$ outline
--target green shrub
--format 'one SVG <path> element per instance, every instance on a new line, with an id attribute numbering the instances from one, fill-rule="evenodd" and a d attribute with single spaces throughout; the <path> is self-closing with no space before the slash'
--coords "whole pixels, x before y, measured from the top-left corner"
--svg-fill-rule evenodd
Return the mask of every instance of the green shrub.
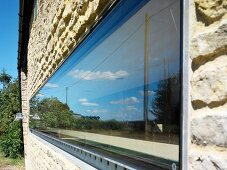
<path id="1" fill-rule="evenodd" d="M 23 144 L 21 138 L 22 140 L 22 135 L 21 126 L 20 122 L 13 122 L 9 125 L 8 129 L 2 138 L 0 142 L 0 146 L 3 153 L 5 157 L 17 158 L 21 158 L 23 154 Z"/>
<path id="2" fill-rule="evenodd" d="M 23 153 L 22 134 L 22 129 L 21 124 L 20 122 L 16 122 L 14 121 L 16 112 L 19 112 L 19 87 L 18 80 L 11 81 L 11 77 L 5 73 L 3 72 L 4 73 L 0 73 L 0 83 L 4 83 L 4 88 L 0 90 L 0 148 L 5 156 L 7 157 L 18 158 L 22 157 Z"/>

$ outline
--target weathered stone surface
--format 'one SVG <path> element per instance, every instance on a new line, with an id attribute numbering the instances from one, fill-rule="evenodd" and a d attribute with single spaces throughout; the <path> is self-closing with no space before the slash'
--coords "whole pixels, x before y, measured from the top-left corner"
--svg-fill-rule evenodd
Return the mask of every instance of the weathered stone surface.
<path id="1" fill-rule="evenodd" d="M 28 51 L 28 75 L 23 77 L 22 75 L 22 80 L 25 77 L 26 81 L 22 81 L 22 108 L 23 113 L 29 113 L 28 101 L 31 97 L 43 84 L 59 66 L 64 59 L 65 59 L 72 48 L 77 45 L 78 41 L 87 29 L 101 16 L 100 13 L 107 5 L 108 0 L 48 0 L 46 1 L 39 1 L 38 6 L 38 14 L 32 22 L 29 38 Z M 28 135 L 28 117 L 24 122 L 24 131 L 25 155 L 29 155 L 25 157 L 26 164 L 26 168 L 34 170 L 38 169 L 42 170 L 47 169 L 63 170 L 61 169 L 70 170 L 80 169 L 71 163 L 60 154 L 55 152 L 35 139 Z"/>
<path id="2" fill-rule="evenodd" d="M 222 157 L 215 155 L 210 155 L 209 157 L 212 163 L 215 165 L 216 169 L 227 170 L 227 153 L 226 156 L 222 156 Z"/>
<path id="3" fill-rule="evenodd" d="M 227 51 L 227 16 L 225 16 L 220 23 L 214 26 L 215 27 L 210 27 L 206 29 L 202 32 L 200 32 L 194 35 L 191 42 L 191 50 L 190 52 L 192 60 L 198 59 L 199 57 L 203 57 L 197 62 L 201 62 L 201 60 L 211 57 L 215 55 L 220 52 Z"/>
<path id="4" fill-rule="evenodd" d="M 215 145 L 221 147 L 227 147 L 227 121 L 226 106 L 223 110 L 218 113 L 214 113 L 209 115 L 195 117 L 192 121 L 191 126 L 191 130 L 192 142 L 196 144 L 205 146 L 208 145 Z"/>
<path id="5" fill-rule="evenodd" d="M 81 36 L 98 18 L 108 1 L 106 0 L 49 0 L 43 2 L 38 8 L 38 15 L 36 19 L 32 24 L 28 50 L 28 80 L 26 83 L 26 89 L 23 87 L 23 99 L 29 99 L 37 90 L 50 76 L 65 58 L 70 50 L 78 43 Z M 226 99 L 226 73 L 227 23 L 226 6 L 227 0 L 193 0 L 196 4 L 196 12 L 204 18 L 197 18 L 201 25 L 197 30 L 198 22 L 191 26 L 195 30 L 194 35 L 192 35 L 190 55 L 193 62 L 193 74 L 191 87 L 192 102 L 196 105 L 197 103 L 215 107 L 224 103 Z M 223 111 L 218 111 L 214 110 L 209 112 L 203 109 L 198 110 L 191 123 L 192 127 L 192 135 L 193 143 L 198 145 L 198 147 L 206 147 L 212 145 L 218 145 L 220 149 L 226 147 L 226 112 L 223 107 Z M 73 169 L 69 163 L 58 153 L 49 150 L 49 148 L 30 136 L 26 137 L 28 130 L 24 130 L 25 138 L 25 144 L 30 143 L 25 149 L 26 161 L 29 160 L 31 166 L 26 169 L 47 169 L 48 166 L 51 169 Z M 190 161 L 190 165 L 193 169 L 226 169 L 227 161 L 223 157 L 213 156 L 209 155 L 200 155 Z M 24 100 L 23 109 L 27 113 L 29 109 L 26 104 L 27 100 Z M 28 128 L 27 122 L 22 125 Z M 208 23 L 209 27 L 205 27 Z"/>
<path id="6" fill-rule="evenodd" d="M 41 170 L 45 169 L 64 170 L 78 170 L 81 168 L 80 167 L 76 165 L 70 160 L 66 157 L 49 146 L 46 145 L 39 140 L 31 134 L 28 135 L 29 145 L 27 146 L 28 154 L 27 165 L 26 169 L 29 170 Z"/>
<path id="7" fill-rule="evenodd" d="M 190 169 L 193 170 L 226 170 L 227 168 L 227 157 L 224 156 L 226 155 L 220 155 L 214 154 L 214 155 L 208 152 L 208 154 L 207 155 L 201 154 L 194 154 L 190 155 L 189 159 L 190 165 Z"/>
<path id="8" fill-rule="evenodd" d="M 211 105 L 209 106 L 214 107 L 217 105 L 223 104 L 226 102 L 227 98 L 227 55 L 222 55 L 214 60 L 207 63 L 203 65 L 198 69 L 194 72 L 191 83 L 192 89 L 191 95 L 192 97 L 192 102 L 196 102 L 198 101 L 203 103 L 206 105 Z"/>
<path id="9" fill-rule="evenodd" d="M 33 95 L 37 90 L 43 83 L 56 69 L 67 56 L 68 54 L 77 44 L 86 30 L 96 21 L 100 15 L 100 13 L 104 8 L 108 4 L 106 0 L 69 0 L 65 1 L 59 0 L 50 0 L 39 4 L 38 9 L 38 14 L 36 18 L 32 24 L 28 48 L 28 82 L 29 96 Z"/>
<path id="10" fill-rule="evenodd" d="M 210 22 L 215 21 L 225 14 L 226 12 L 227 14 L 227 1 L 225 0 L 195 0 L 195 2 L 197 6 L 197 8 L 201 14 L 203 14 L 206 19 L 210 21 Z"/>

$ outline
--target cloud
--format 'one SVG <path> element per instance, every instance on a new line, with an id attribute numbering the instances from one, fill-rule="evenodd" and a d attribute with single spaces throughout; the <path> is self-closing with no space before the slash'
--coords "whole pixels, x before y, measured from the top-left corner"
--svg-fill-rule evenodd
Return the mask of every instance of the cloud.
<path id="1" fill-rule="evenodd" d="M 86 106 L 98 106 L 98 104 L 96 103 L 89 102 L 86 98 L 83 98 L 78 100 L 79 101 L 81 105 Z"/>
<path id="2" fill-rule="evenodd" d="M 100 113 L 104 113 L 109 112 L 107 110 L 103 109 L 96 109 L 92 110 L 85 110 L 89 113 L 94 113 L 95 114 Z"/>
<path id="3" fill-rule="evenodd" d="M 148 91 L 148 95 L 151 96 L 151 95 L 155 95 L 156 92 L 154 91 Z M 144 96 L 144 91 L 140 90 L 139 92 L 141 96 Z"/>
<path id="4" fill-rule="evenodd" d="M 81 103 L 86 102 L 87 102 L 89 101 L 85 98 L 77 100 Z"/>
<path id="5" fill-rule="evenodd" d="M 51 83 L 47 83 L 46 82 L 45 87 L 51 88 L 55 88 L 60 87 L 56 84 Z"/>
<path id="6" fill-rule="evenodd" d="M 120 100 L 112 101 L 111 100 L 110 104 L 129 104 L 138 103 L 139 102 L 138 98 L 134 97 L 128 97 L 128 98 Z"/>
<path id="7" fill-rule="evenodd" d="M 115 72 L 107 71 L 102 72 L 100 71 L 93 72 L 89 70 L 85 71 L 87 70 L 73 70 L 69 72 L 69 75 L 76 79 L 89 80 L 112 80 L 121 79 L 127 77 L 129 75 L 126 71 L 120 70 Z"/>
<path id="8" fill-rule="evenodd" d="M 37 94 L 38 97 L 41 97 L 46 96 L 44 94 L 40 93 Z"/>
<path id="9" fill-rule="evenodd" d="M 138 109 L 134 106 L 128 106 L 127 105 L 126 110 L 131 111 L 137 111 Z"/>
<path id="10" fill-rule="evenodd" d="M 98 104 L 97 103 L 85 102 L 83 103 L 81 103 L 81 105 L 86 106 L 98 106 Z"/>

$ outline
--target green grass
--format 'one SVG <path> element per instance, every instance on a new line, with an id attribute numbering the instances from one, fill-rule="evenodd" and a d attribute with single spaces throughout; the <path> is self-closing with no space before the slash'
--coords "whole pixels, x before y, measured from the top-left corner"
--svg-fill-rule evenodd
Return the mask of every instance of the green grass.
<path id="1" fill-rule="evenodd" d="M 0 170 L 5 170 L 3 169 L 12 170 L 24 170 L 25 168 L 24 163 L 24 159 L 16 159 L 8 158 L 4 157 L 1 151 L 0 152 Z"/>

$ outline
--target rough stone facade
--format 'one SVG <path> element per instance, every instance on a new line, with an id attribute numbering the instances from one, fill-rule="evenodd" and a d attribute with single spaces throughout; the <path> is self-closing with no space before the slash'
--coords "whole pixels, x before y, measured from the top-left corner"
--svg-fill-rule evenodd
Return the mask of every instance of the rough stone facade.
<path id="1" fill-rule="evenodd" d="M 78 170 L 83 169 L 77 165 L 76 164 L 73 160 L 68 159 L 67 156 L 64 155 L 60 152 L 53 146 L 51 147 L 46 145 L 46 142 L 40 139 L 37 139 L 34 135 L 30 133 L 28 137 L 29 137 L 29 145 L 27 145 L 27 150 L 29 150 L 29 158 L 27 158 L 26 167 L 26 169 L 36 170 Z"/>
<path id="2" fill-rule="evenodd" d="M 26 73 L 22 72 L 21 73 L 20 72 L 21 76 L 21 78 L 20 76 L 21 82 L 21 96 L 22 100 L 21 102 L 22 108 L 23 118 L 22 122 L 23 132 L 24 151 L 24 156 L 26 161 L 28 159 L 27 155 L 28 151 L 27 149 L 28 139 L 27 137 L 29 128 L 28 129 L 29 123 L 29 117 L 28 119 L 29 111 L 28 95 L 27 90 L 27 78 Z"/>
<path id="3" fill-rule="evenodd" d="M 190 91 L 191 107 L 188 114 L 189 116 L 189 150 L 188 161 L 189 165 L 188 169 L 205 169 L 209 170 L 218 169 L 227 169 L 227 0 L 187 0 L 191 3 L 189 8 L 191 20 L 189 27 L 191 28 L 189 37 L 191 66 L 189 72 L 191 73 L 190 82 Z M 22 101 L 22 111 L 25 116 L 23 121 L 26 167 L 33 170 L 38 169 L 66 169 L 79 168 L 71 163 L 63 163 L 62 162 L 67 162 L 66 158 L 53 151 L 35 138 L 28 131 L 29 122 L 28 117 L 29 110 L 28 101 L 37 90 L 44 84 L 68 56 L 72 50 L 81 41 L 92 25 L 98 21 L 100 14 L 110 1 L 104 0 L 38 0 L 37 13 L 31 25 L 30 37 L 28 48 L 28 71 L 27 75 L 22 73 L 21 79 Z M 57 158 L 62 164 L 57 166 Z"/>
<path id="4" fill-rule="evenodd" d="M 194 6 L 189 10 L 196 15 L 192 18 L 191 27 L 190 54 L 192 62 L 191 67 L 192 71 L 191 82 L 190 80 L 191 87 L 190 91 L 191 95 L 191 104 L 192 102 L 190 127 L 191 133 L 191 143 L 189 149 L 189 161 L 190 169 L 205 169 L 209 170 L 218 169 L 227 169 L 227 0 L 194 0 Z"/>
<path id="5" fill-rule="evenodd" d="M 39 0 L 37 4 L 37 16 L 34 16 L 34 19 L 32 23 L 28 48 L 28 82 L 29 96 L 33 95 L 43 84 L 61 64 L 68 56 L 70 52 L 74 49 L 77 44 L 82 40 L 84 36 L 90 29 L 93 24 L 98 21 L 102 12 L 109 3 L 107 0 L 43 0 Z"/>
<path id="6" fill-rule="evenodd" d="M 66 157 L 54 151 L 50 148 L 39 141 L 29 132 L 29 101 L 34 94 L 56 70 L 68 56 L 75 47 L 84 37 L 90 29 L 100 18 L 103 11 L 109 6 L 111 1 L 103 0 L 37 0 L 37 11 L 34 11 L 33 21 L 31 22 L 27 56 L 28 62 L 27 74 L 21 72 L 22 112 L 24 114 L 23 125 L 24 137 L 25 157 L 26 169 L 29 170 L 59 169 L 72 170 L 80 169 L 80 167 L 74 163 L 70 162 Z"/>

